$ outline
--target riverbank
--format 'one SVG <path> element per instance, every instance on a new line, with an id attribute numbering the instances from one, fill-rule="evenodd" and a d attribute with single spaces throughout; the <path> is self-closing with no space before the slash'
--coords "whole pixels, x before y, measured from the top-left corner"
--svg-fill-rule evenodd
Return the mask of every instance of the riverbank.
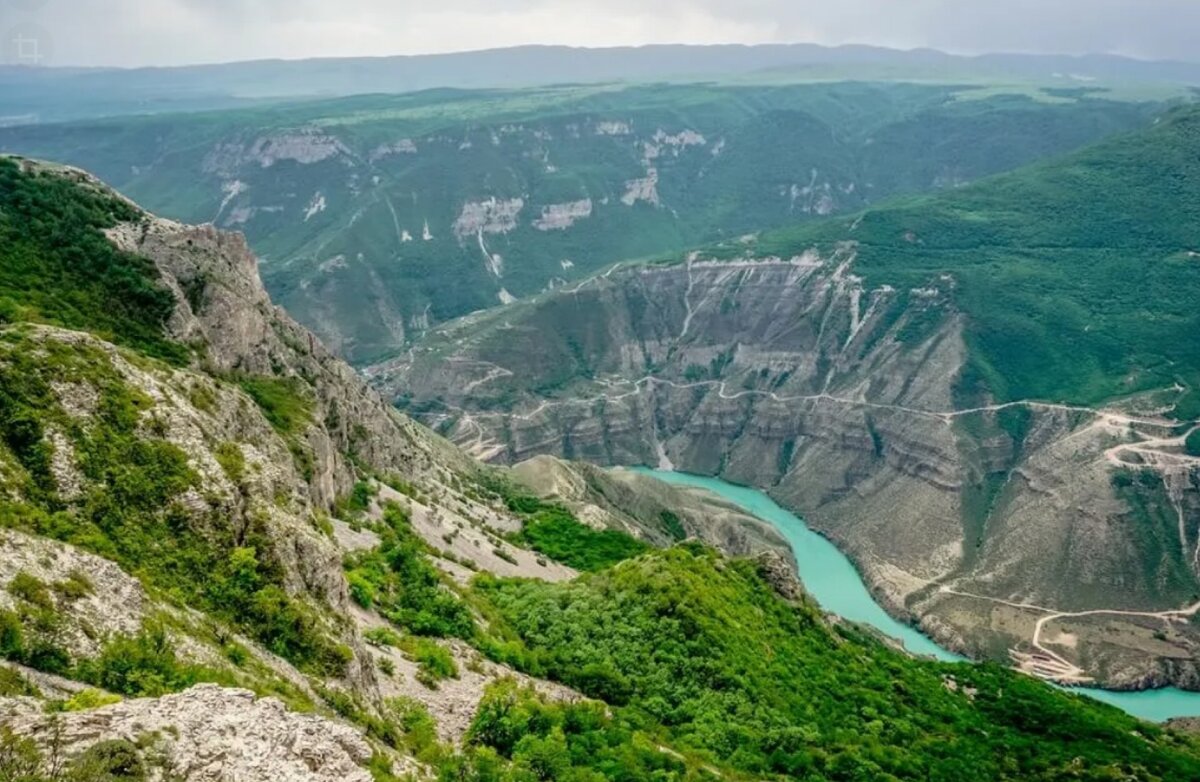
<path id="1" fill-rule="evenodd" d="M 852 562 L 828 539 L 807 527 L 802 519 L 780 506 L 762 491 L 713 478 L 669 471 L 631 468 L 670 483 L 707 489 L 776 527 L 792 547 L 804 586 L 825 610 L 849 620 L 866 624 L 901 642 L 908 651 L 947 662 L 963 662 L 965 658 L 941 646 L 918 629 L 894 618 L 875 599 Z M 1072 691 L 1118 707 L 1135 716 L 1159 722 L 1174 718 L 1200 716 L 1200 693 L 1168 688 L 1132 692 L 1073 687 Z"/>

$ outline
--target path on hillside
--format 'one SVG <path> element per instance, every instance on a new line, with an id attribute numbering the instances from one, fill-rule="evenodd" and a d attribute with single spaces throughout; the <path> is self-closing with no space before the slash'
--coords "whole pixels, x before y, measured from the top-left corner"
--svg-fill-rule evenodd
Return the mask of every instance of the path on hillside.
<path id="1" fill-rule="evenodd" d="M 454 408 L 476 417 L 507 417 L 517 420 L 528 420 L 551 407 L 594 404 L 599 401 L 619 401 L 636 395 L 642 386 L 662 385 L 681 390 L 702 387 L 716 387 L 720 398 L 730 401 L 748 397 L 763 397 L 779 403 L 810 402 L 827 402 L 850 406 L 893 411 L 950 422 L 969 415 L 1022 407 L 1038 410 L 1087 414 L 1106 417 L 1109 422 L 1116 425 L 1172 428 L 1180 424 L 1167 418 L 1132 415 L 1113 410 L 1061 403 L 1022 400 L 948 411 L 937 411 L 836 396 L 828 393 L 801 395 L 781 395 L 771 391 L 747 389 L 729 393 L 726 381 L 712 380 L 681 383 L 648 374 L 636 380 L 598 380 L 598 384 L 614 390 L 623 387 L 630 387 L 629 391 L 617 394 L 600 393 L 595 395 L 554 401 L 544 400 L 532 411 L 525 413 L 483 412 Z M 1152 448 L 1156 444 L 1181 445 L 1187 434 L 1181 437 L 1163 438 L 1159 440 L 1148 440 L 1135 445 Z M 1199 463 L 1200 458 L 1186 457 Z M 492 379 L 487 377 L 476 384 Z"/>
<path id="2" fill-rule="evenodd" d="M 1200 601 L 1181 609 L 1158 611 L 1136 611 L 1121 609 L 1094 609 L 1082 611 L 1061 611 L 1034 604 L 1013 601 L 957 590 L 945 585 L 937 587 L 940 593 L 992 602 L 1023 610 L 1042 612 L 1046 614 L 1036 620 L 1030 641 L 1031 646 L 1038 651 L 1033 655 L 1010 648 L 1010 655 L 1022 670 L 1028 673 L 1067 684 L 1084 684 L 1094 680 L 1084 670 L 1046 646 L 1052 641 L 1043 641 L 1042 637 L 1047 625 L 1056 620 L 1101 615 L 1127 616 L 1162 620 L 1166 622 L 1188 618 L 1200 612 Z"/>

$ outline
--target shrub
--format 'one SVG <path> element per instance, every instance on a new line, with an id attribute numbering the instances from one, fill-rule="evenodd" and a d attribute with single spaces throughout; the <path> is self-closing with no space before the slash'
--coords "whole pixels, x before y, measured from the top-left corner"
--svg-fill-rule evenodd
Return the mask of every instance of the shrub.
<path id="1" fill-rule="evenodd" d="M 580 570 L 587 571 L 601 570 L 618 562 L 641 554 L 649 550 L 649 546 L 623 532 L 615 530 L 598 531 L 581 523 L 568 511 L 562 508 L 552 507 L 538 511 L 526 522 L 518 538 L 524 543 L 553 559 Z"/>
<path id="2" fill-rule="evenodd" d="M 114 693 L 132 697 L 154 697 L 184 689 L 196 683 L 200 678 L 200 671 L 179 661 L 165 630 L 161 625 L 152 625 L 133 636 L 120 635 L 113 638 L 106 644 L 97 658 L 81 662 L 75 672 L 77 678 Z"/>
<path id="3" fill-rule="evenodd" d="M 1188 455 L 1195 457 L 1200 457 L 1200 427 L 1191 431 L 1185 440 L 1185 449 Z"/>
<path id="4" fill-rule="evenodd" d="M 443 581 L 443 576 L 428 559 L 426 546 L 413 530 L 405 512 L 392 502 L 384 507 L 384 526 L 381 536 L 381 544 L 375 550 L 350 554 L 345 559 L 348 580 L 355 600 L 361 605 L 374 607 L 389 620 L 417 635 L 446 637 L 451 636 L 468 639 L 475 634 L 474 622 L 468 609 Z"/>
<path id="5" fill-rule="evenodd" d="M 281 434 L 288 436 L 297 434 L 311 423 L 312 404 L 301 382 L 294 378 L 281 378 L 262 376 L 243 376 L 238 379 L 238 384 L 256 403 L 269 423 Z"/>
<path id="6" fill-rule="evenodd" d="M 7 587 L 10 594 L 38 609 L 49 610 L 54 610 L 55 606 L 50 590 L 46 584 L 36 577 L 25 571 L 19 571 Z"/>
<path id="7" fill-rule="evenodd" d="M 452 678 L 458 678 L 459 674 L 458 668 L 450 651 L 434 641 L 422 638 L 414 639 L 414 643 L 402 645 L 411 655 L 418 664 L 418 672 L 417 677 L 419 681 L 432 689 L 436 689 L 437 682 Z"/>
<path id="8" fill-rule="evenodd" d="M 17 671 L 5 666 L 0 666 L 0 698 L 19 697 L 36 697 L 40 695 L 39 689 Z"/>
<path id="9" fill-rule="evenodd" d="M 62 704 L 62 711 L 85 711 L 120 702 L 120 697 L 112 694 L 103 692 L 99 690 L 89 688 L 79 691 Z"/>

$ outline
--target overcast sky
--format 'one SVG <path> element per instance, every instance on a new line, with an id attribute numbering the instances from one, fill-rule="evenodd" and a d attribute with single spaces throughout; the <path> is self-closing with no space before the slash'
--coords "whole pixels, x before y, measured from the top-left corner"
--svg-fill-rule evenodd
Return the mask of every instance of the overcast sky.
<path id="1" fill-rule="evenodd" d="M 905 48 L 926 46 L 964 54 L 994 51 L 1065 53 L 1110 52 L 1145 58 L 1200 60 L 1200 0 L 419 0 L 0 0 L 0 27 L 8 34 L 29 30 L 43 40 L 52 65 L 167 65 L 252 59 L 411 54 L 477 49 L 536 43 L 599 46 L 657 43 L 750 43 L 769 42 L 864 43 Z"/>

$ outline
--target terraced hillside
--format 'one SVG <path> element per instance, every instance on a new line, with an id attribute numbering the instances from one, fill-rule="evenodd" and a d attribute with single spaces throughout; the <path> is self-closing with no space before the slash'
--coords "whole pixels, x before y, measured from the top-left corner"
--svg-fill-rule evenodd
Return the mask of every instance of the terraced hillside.
<path id="1" fill-rule="evenodd" d="M 829 214 L 851 213 L 893 194 L 948 189 L 1148 123 L 1162 105 L 1108 100 L 1103 91 L 1022 88 L 1022 94 L 994 94 L 977 86 L 834 83 L 772 86 L 582 86 L 503 91 L 437 91 L 397 96 L 372 96 L 200 114 L 136 117 L 0 129 L 0 150 L 66 161 L 93 170 L 163 216 L 246 232 L 274 299 L 343 356 L 362 364 L 401 351 L 406 343 L 439 322 L 575 281 L 616 261 L 653 256 Z"/>
<path id="2" fill-rule="evenodd" d="M 850 552 L 879 596 L 899 615 L 914 617 L 939 640 L 973 655 L 1012 662 L 1048 677 L 1132 687 L 1172 682 L 1198 687 L 1200 553 L 1200 462 L 1190 448 L 1200 415 L 1200 312 L 1200 157 L 1200 111 L 1180 108 L 1148 129 L 949 193 L 902 200 L 857 214 L 724 244 L 670 263 L 623 266 L 576 285 L 441 327 L 399 359 L 372 368 L 370 374 L 410 412 L 483 458 L 514 462 L 547 452 L 607 464 L 661 464 L 765 488 Z"/>

